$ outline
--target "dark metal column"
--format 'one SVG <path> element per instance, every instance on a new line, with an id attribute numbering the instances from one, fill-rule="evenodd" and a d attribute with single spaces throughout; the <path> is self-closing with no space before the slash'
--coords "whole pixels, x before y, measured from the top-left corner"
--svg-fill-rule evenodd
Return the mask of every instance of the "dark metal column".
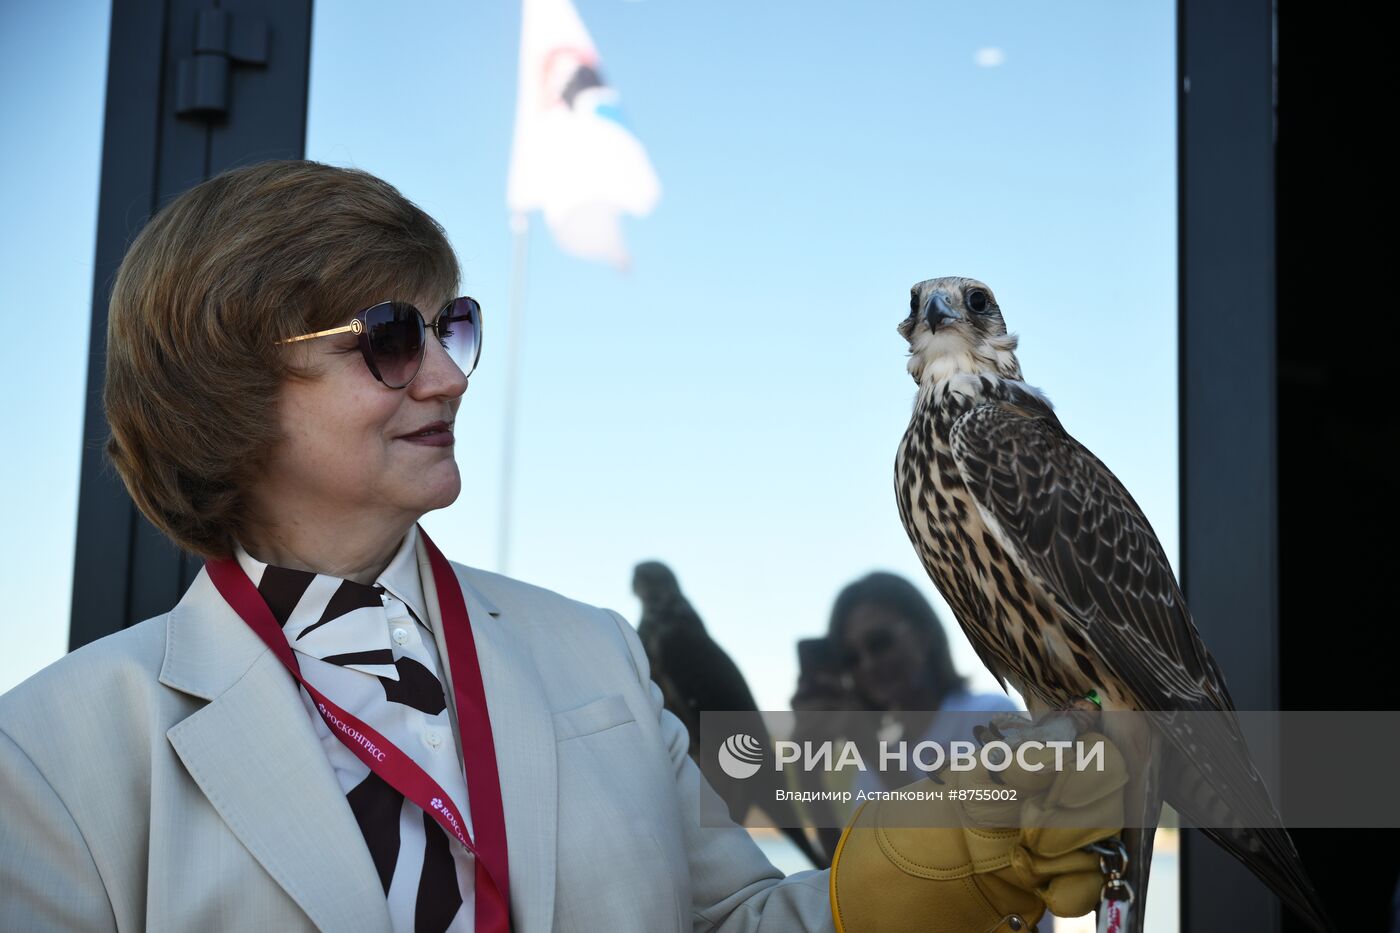
<path id="1" fill-rule="evenodd" d="M 1179 368 L 1182 583 L 1203 637 L 1222 667 L 1236 701 L 1242 709 L 1278 709 L 1278 596 L 1275 331 L 1273 15 L 1269 0 L 1221 3 L 1217 0 L 1180 0 L 1178 10 L 1179 104 Z M 1229 855 L 1196 831 L 1187 830 L 1182 840 L 1182 929 L 1194 932 L 1279 930 L 1281 908 L 1275 896 Z"/>
<path id="2" fill-rule="evenodd" d="M 108 429 L 101 401 L 105 359 L 107 310 L 112 280 L 128 245 L 153 213 L 184 190 L 230 167 L 273 158 L 303 157 L 311 30 L 311 0 L 113 0 L 98 224 L 87 400 L 84 429 L 70 649 L 170 609 L 198 570 L 198 562 L 176 549 L 139 515 L 102 451 Z"/>
<path id="3" fill-rule="evenodd" d="M 1391 246 L 1384 230 L 1393 157 L 1379 139 L 1388 75 L 1384 35 L 1321 5 L 1182 0 L 1179 8 L 1180 72 L 1190 83 L 1180 91 L 1181 444 L 1183 577 L 1198 622 L 1243 709 L 1342 710 L 1397 709 L 1391 671 L 1400 652 L 1400 629 L 1391 618 L 1394 461 L 1388 451 L 1395 434 L 1390 332 Z M 1291 832 L 1304 864 L 1334 922 L 1343 930 L 1390 929 L 1400 868 L 1400 834 L 1389 830 L 1317 828 Z M 1183 842 L 1183 930 L 1305 930 L 1305 926 L 1208 840 L 1192 832 Z M 1347 775 L 1366 766 L 1366 749 L 1319 744 L 1307 750 L 1334 762 L 1343 794 Z"/>
<path id="4" fill-rule="evenodd" d="M 1326 5 L 1294 3 L 1279 8 L 1278 138 L 1276 148 L 1280 550 L 1281 698 L 1283 709 L 1396 710 L 1400 705 L 1390 673 L 1400 653 L 1400 629 L 1388 608 L 1394 579 L 1394 460 L 1388 449 L 1397 433 L 1389 308 L 1394 247 L 1385 231 L 1394 167 L 1393 150 L 1381 143 L 1377 115 L 1389 112 L 1389 36 L 1363 27 Z M 1308 829 L 1292 834 L 1311 877 L 1342 930 L 1390 930 L 1397 921 L 1391 900 L 1400 877 L 1400 831 L 1373 829 Z M 1367 769 L 1367 748 L 1321 748 L 1340 774 Z M 1284 931 L 1305 929 L 1285 917 Z M 1394 736 L 1377 736 L 1377 743 L 1394 742 Z"/>

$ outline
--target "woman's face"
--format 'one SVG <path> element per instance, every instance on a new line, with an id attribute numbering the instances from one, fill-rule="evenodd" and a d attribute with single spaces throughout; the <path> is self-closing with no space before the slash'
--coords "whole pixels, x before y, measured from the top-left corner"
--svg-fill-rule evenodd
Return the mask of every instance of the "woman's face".
<path id="1" fill-rule="evenodd" d="M 447 506 L 459 496 L 461 484 L 451 429 L 468 380 L 429 330 L 421 368 L 406 389 L 390 389 L 376 379 L 365 364 L 355 335 L 344 333 L 292 345 L 319 375 L 309 380 L 290 379 L 283 385 L 277 412 L 283 435 L 260 482 L 252 489 L 253 509 L 260 522 L 315 521 L 318 514 L 362 518 L 367 523 L 410 524 L 429 511 Z M 450 428 L 434 442 L 409 437 L 434 422 L 445 422 Z M 447 300 L 422 298 L 415 303 L 430 322 Z"/>
<path id="2" fill-rule="evenodd" d="M 927 643 L 904 618 L 889 607 L 874 603 L 861 603 L 847 615 L 842 636 L 843 656 L 858 688 L 885 710 L 907 708 L 911 698 L 917 695 L 925 674 Z"/>

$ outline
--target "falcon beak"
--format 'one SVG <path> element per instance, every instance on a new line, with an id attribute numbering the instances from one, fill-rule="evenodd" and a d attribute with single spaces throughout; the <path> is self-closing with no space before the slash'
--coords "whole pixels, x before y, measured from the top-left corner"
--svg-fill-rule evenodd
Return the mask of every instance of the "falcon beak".
<path id="1" fill-rule="evenodd" d="M 933 294 L 930 302 L 925 311 L 925 317 L 931 331 L 937 332 L 940 327 L 946 324 L 963 320 L 963 315 L 952 307 L 948 300 L 947 294 L 940 290 Z"/>

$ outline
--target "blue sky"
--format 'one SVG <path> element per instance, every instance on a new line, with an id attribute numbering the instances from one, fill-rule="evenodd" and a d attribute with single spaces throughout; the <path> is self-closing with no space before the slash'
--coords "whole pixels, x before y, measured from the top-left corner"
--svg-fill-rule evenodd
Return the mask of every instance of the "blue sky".
<path id="1" fill-rule="evenodd" d="M 912 283 L 935 275 L 971 275 L 990 284 L 1016 333 L 1026 379 L 1048 391 L 1068 429 L 1111 467 L 1137 497 L 1173 559 L 1177 553 L 1176 286 L 1174 15 L 1171 4 L 987 2 L 684 4 L 668 0 L 580 0 L 578 7 L 664 188 L 654 215 L 626 225 L 634 268 L 626 274 L 559 254 L 538 222 L 529 242 L 511 574 L 636 619 L 630 567 L 648 557 L 669 561 L 714 635 L 739 661 L 764 708 L 785 708 L 796 676 L 795 640 L 823 631 L 832 598 L 850 580 L 877 567 L 906 574 L 934 596 L 898 521 L 890 477 L 914 392 L 896 330 Z M 0 269 L 11 323 L 37 304 L 48 351 L 11 354 L 1 377 L 8 525 L 0 567 L 24 609 L 0 619 L 0 691 L 59 655 L 66 645 L 107 45 L 107 3 L 0 1 L 0 87 L 25 89 L 0 95 L 0 194 L 14 222 L 0 227 Z M 511 250 L 504 196 L 514 106 L 518 5 L 430 2 L 391 5 L 344 0 L 315 7 L 307 157 L 362 168 L 388 179 L 445 225 L 463 263 L 464 289 L 486 308 L 485 351 L 458 418 L 458 457 L 467 483 L 461 500 L 423 523 L 455 560 L 495 569 Z M 957 660 L 983 687 L 991 682 L 956 633 Z"/>

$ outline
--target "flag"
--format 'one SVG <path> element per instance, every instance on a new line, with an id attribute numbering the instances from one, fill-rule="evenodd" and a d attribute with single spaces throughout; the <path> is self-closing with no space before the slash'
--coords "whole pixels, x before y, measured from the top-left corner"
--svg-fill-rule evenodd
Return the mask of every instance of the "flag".
<path id="1" fill-rule="evenodd" d="M 622 121 L 617 92 L 604 81 L 595 47 L 571 0 L 523 0 L 522 27 L 517 114 L 507 193 L 508 208 L 517 216 L 540 209 L 557 245 L 566 252 L 583 258 L 604 260 L 624 269 L 629 261 L 619 220 L 623 213 L 641 216 L 649 213 L 659 198 L 660 186 L 644 148 Z"/>

